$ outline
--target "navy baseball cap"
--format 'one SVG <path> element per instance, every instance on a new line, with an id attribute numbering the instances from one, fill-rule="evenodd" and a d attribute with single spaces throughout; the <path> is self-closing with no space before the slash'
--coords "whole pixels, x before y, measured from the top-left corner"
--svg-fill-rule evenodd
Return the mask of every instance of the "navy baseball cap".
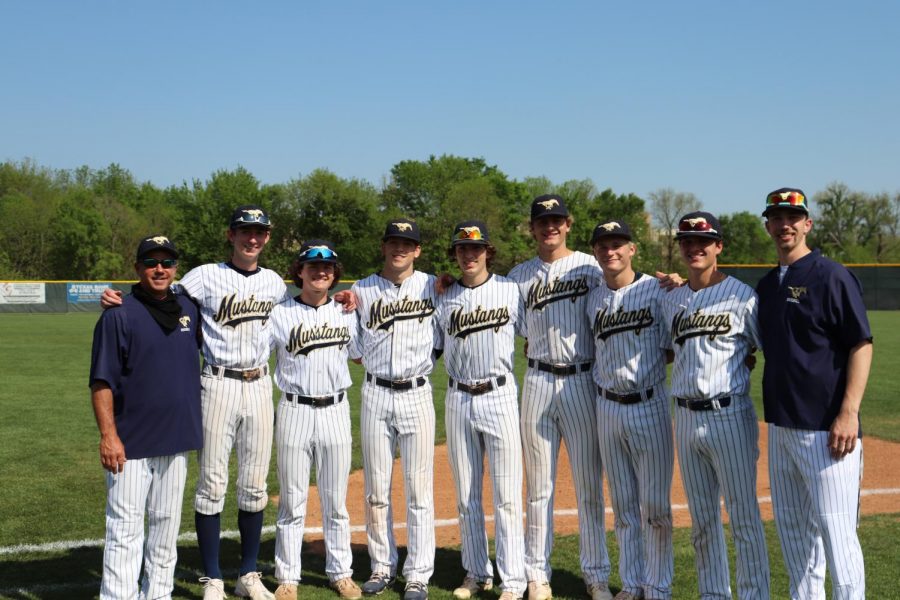
<path id="1" fill-rule="evenodd" d="M 416 222 L 405 218 L 399 218 L 388 221 L 381 241 L 385 241 L 389 238 L 400 238 L 410 240 L 420 245 L 420 234 L 418 226 Z"/>
<path id="2" fill-rule="evenodd" d="M 257 205 L 243 205 L 238 207 L 233 211 L 230 223 L 230 228 L 233 229 L 244 226 L 260 226 L 269 229 L 272 227 L 268 215 L 262 207 Z"/>
<path id="3" fill-rule="evenodd" d="M 465 244 L 478 245 L 490 245 L 489 236 L 487 227 L 484 222 L 476 220 L 470 220 L 461 222 L 455 226 L 451 243 L 451 247 Z"/>
<path id="4" fill-rule="evenodd" d="M 531 220 L 547 216 L 557 216 L 568 217 L 569 213 L 564 201 L 561 196 L 554 194 L 547 194 L 535 198 L 531 206 Z"/>
<path id="5" fill-rule="evenodd" d="M 784 208 L 797 211 L 801 211 L 806 214 L 809 214 L 807 197 L 803 191 L 797 188 L 793 188 L 783 187 L 769 193 L 766 198 L 766 208 L 762 214 L 763 216 L 767 216 L 769 212 L 775 209 Z"/>
<path id="6" fill-rule="evenodd" d="M 297 261 L 301 263 L 310 262 L 324 262 L 334 264 L 338 262 L 338 255 L 334 248 L 333 243 L 327 240 L 313 239 L 303 243 L 297 255 Z"/>
<path id="7" fill-rule="evenodd" d="M 142 239 L 138 246 L 136 253 L 136 260 L 140 260 L 154 250 L 162 250 L 167 252 L 174 258 L 178 259 L 179 255 L 178 250 L 168 237 L 161 235 L 153 235 Z"/>
<path id="8" fill-rule="evenodd" d="M 630 241 L 632 240 L 632 235 L 629 227 L 627 223 L 616 221 L 609 221 L 609 222 L 598 224 L 594 229 L 590 244 L 593 245 L 601 239 L 608 237 L 617 237 L 624 238 Z"/>
<path id="9" fill-rule="evenodd" d="M 697 211 L 686 214 L 680 218 L 678 225 L 678 231 L 676 234 L 676 239 L 682 239 L 688 237 L 701 237 L 719 240 L 723 239 L 721 226 L 717 218 L 710 213 L 702 211 Z"/>

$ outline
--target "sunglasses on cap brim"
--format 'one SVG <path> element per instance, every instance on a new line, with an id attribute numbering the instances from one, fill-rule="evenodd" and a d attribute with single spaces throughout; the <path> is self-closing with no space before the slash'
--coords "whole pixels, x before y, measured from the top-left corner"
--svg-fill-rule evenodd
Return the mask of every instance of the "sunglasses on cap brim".
<path id="1" fill-rule="evenodd" d="M 314 247 L 306 250 L 299 254 L 298 258 L 305 261 L 316 260 L 326 260 L 337 259 L 338 256 L 336 252 L 326 247 Z"/>

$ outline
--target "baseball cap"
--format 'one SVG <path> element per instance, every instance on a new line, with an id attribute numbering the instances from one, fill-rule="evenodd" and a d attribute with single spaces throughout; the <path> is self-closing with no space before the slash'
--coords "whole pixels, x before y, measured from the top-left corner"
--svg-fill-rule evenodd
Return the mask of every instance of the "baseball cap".
<path id="1" fill-rule="evenodd" d="M 632 237 L 629 226 L 625 222 L 612 221 L 599 224 L 595 227 L 590 243 L 592 245 L 602 238 L 611 237 L 617 237 L 624 238 L 630 241 Z"/>
<path id="2" fill-rule="evenodd" d="M 561 196 L 553 194 L 549 194 L 536 197 L 531 206 L 531 220 L 547 216 L 557 216 L 568 217 L 569 213 L 564 201 Z"/>
<path id="3" fill-rule="evenodd" d="M 168 252 L 172 257 L 178 259 L 179 253 L 175 245 L 171 242 L 169 238 L 163 235 L 151 235 L 141 240 L 137 248 L 136 255 L 136 260 L 140 260 L 154 250 L 162 250 Z"/>
<path id="4" fill-rule="evenodd" d="M 260 226 L 268 229 L 272 227 L 268 215 L 261 206 L 251 204 L 239 206 L 233 211 L 230 223 L 230 228 L 233 229 L 244 226 Z"/>
<path id="5" fill-rule="evenodd" d="M 455 226 L 451 243 L 451 247 L 465 244 L 480 245 L 490 245 L 489 237 L 487 227 L 484 222 L 476 220 L 470 220 L 461 222 Z"/>
<path id="6" fill-rule="evenodd" d="M 719 240 L 723 239 L 721 226 L 717 218 L 710 213 L 702 211 L 695 211 L 682 216 L 678 224 L 678 231 L 676 234 L 676 239 L 681 239 L 689 237 L 701 237 Z"/>
<path id="7" fill-rule="evenodd" d="M 313 239 L 303 243 L 297 255 L 297 259 L 301 264 L 307 262 L 325 262 L 334 264 L 338 262 L 338 255 L 334 249 L 333 243 L 327 240 Z"/>
<path id="8" fill-rule="evenodd" d="M 784 208 L 801 211 L 808 215 L 809 214 L 807 198 L 804 192 L 797 188 L 793 188 L 783 187 L 769 193 L 766 198 L 766 208 L 762 214 L 763 216 L 767 216 L 770 211 L 779 208 Z"/>
<path id="9" fill-rule="evenodd" d="M 418 226 L 416 222 L 405 218 L 398 218 L 388 222 L 386 226 L 382 241 L 386 241 L 390 237 L 406 239 L 413 241 L 417 244 L 420 244 L 420 234 Z"/>

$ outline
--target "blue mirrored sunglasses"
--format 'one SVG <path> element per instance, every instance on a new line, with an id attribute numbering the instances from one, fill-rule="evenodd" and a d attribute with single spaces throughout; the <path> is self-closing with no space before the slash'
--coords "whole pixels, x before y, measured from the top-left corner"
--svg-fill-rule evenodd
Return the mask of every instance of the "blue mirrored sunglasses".
<path id="1" fill-rule="evenodd" d="M 305 260 L 326 259 L 332 259 L 338 256 L 336 252 L 326 247 L 312 247 L 299 254 L 298 257 Z"/>

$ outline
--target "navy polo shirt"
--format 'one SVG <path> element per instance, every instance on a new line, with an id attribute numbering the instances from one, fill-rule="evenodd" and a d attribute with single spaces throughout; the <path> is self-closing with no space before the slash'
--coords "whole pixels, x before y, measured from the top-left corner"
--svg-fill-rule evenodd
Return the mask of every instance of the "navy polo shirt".
<path id="1" fill-rule="evenodd" d="M 780 284 L 778 267 L 766 274 L 757 285 L 759 301 L 759 322 L 765 360 L 763 379 L 763 397 L 765 420 L 779 426 L 799 429 L 828 431 L 841 408 L 846 385 L 849 351 L 861 342 L 873 339 L 863 302 L 861 285 L 855 276 L 843 266 L 824 257 L 816 250 L 790 265 Z"/>
<path id="2" fill-rule="evenodd" d="M 114 399 L 114 413 L 117 432 L 124 446 L 127 460 L 169 455 L 200 448 L 202 444 L 198 342 L 199 314 L 196 305 L 185 295 L 176 296 L 183 309 L 180 322 L 173 331 L 167 332 L 156 322 L 142 303 L 129 294 L 125 297 L 121 306 L 104 311 L 95 327 L 93 340 L 90 382 L 103 381 L 110 386 Z"/>

